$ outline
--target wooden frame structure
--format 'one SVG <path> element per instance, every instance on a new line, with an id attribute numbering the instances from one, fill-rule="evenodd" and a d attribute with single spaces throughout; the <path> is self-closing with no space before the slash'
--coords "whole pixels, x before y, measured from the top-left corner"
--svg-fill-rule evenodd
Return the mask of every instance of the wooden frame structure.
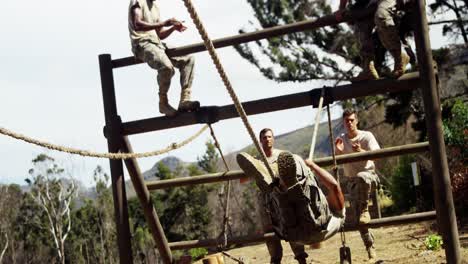
<path id="1" fill-rule="evenodd" d="M 417 89 L 421 89 L 423 96 L 429 142 L 414 144 L 358 154 L 343 155 L 337 157 L 339 163 L 419 152 L 429 150 L 432 158 L 434 188 L 436 211 L 417 214 L 372 220 L 368 227 L 392 225 L 432 219 L 436 217 L 444 240 L 447 263 L 461 263 L 459 240 L 442 129 L 440 105 L 437 92 L 437 85 L 432 60 L 424 0 L 415 0 L 413 7 L 416 11 L 415 28 L 415 36 L 420 72 L 407 74 L 396 80 L 386 79 L 326 88 L 325 103 L 371 95 Z M 238 117 L 234 105 L 202 107 L 198 112 L 180 114 L 175 117 L 158 117 L 122 123 L 117 111 L 113 73 L 114 69 L 141 63 L 133 57 L 122 58 L 113 60 L 109 54 L 100 54 L 99 61 L 105 118 L 104 134 L 107 139 L 109 152 L 133 152 L 127 136 L 135 134 L 201 123 L 213 123 L 221 120 Z M 125 163 L 157 247 L 164 263 L 173 263 L 172 250 L 216 245 L 217 240 L 187 241 L 168 243 L 157 214 L 150 199 L 149 190 L 178 186 L 231 180 L 246 177 L 242 172 L 236 171 L 154 182 L 145 183 L 136 159 L 128 159 Z M 110 160 L 110 164 L 120 263 L 133 263 L 130 231 L 122 160 Z M 216 40 L 213 41 L 215 47 L 219 48 L 316 28 L 338 24 L 334 16 L 330 15 L 316 19 L 285 25 Z M 243 103 L 246 113 L 251 115 L 311 105 L 317 107 L 322 87 L 305 92 L 264 99 Z M 168 56 L 179 56 L 205 50 L 203 43 L 199 43 L 167 50 Z M 246 243 L 263 241 L 275 235 L 269 234 L 230 239 L 229 243 Z M 346 13 L 344 21 L 352 21 L 372 14 L 373 10 Z M 331 164 L 331 157 L 315 161 L 321 165 Z"/>

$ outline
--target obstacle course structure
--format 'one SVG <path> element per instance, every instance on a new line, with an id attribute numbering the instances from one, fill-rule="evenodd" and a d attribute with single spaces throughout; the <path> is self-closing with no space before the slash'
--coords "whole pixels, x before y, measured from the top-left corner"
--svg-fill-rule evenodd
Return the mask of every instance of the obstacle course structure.
<path id="1" fill-rule="evenodd" d="M 385 79 L 324 88 L 324 105 L 331 104 L 332 102 L 371 95 L 420 89 L 423 96 L 429 142 L 421 143 L 362 153 L 337 156 L 337 162 L 342 163 L 426 151 L 430 151 L 433 169 L 433 177 L 436 211 L 374 220 L 369 223 L 369 227 L 385 226 L 427 220 L 436 217 L 444 241 L 447 263 L 461 263 L 457 226 L 442 130 L 441 112 L 437 91 L 437 84 L 432 59 L 424 0 L 416 0 L 412 7 L 416 14 L 414 24 L 419 73 L 406 74 L 398 79 Z M 117 111 L 113 73 L 114 69 L 141 63 L 133 57 L 122 58 L 113 60 L 109 54 L 100 54 L 99 61 L 104 105 L 105 121 L 104 134 L 107 139 L 109 152 L 133 153 L 132 148 L 127 136 L 142 133 L 196 124 L 210 124 L 226 119 L 239 117 L 236 105 L 213 106 L 203 107 L 198 112 L 182 113 L 174 117 L 158 117 L 127 122 L 122 122 Z M 150 198 L 149 190 L 194 184 L 233 180 L 245 177 L 242 171 L 234 171 L 184 178 L 145 183 L 136 159 L 126 159 L 125 163 L 157 247 L 164 263 L 174 263 L 171 250 L 219 245 L 217 239 L 174 242 L 168 242 Z M 130 231 L 122 160 L 111 159 L 110 163 L 120 263 L 133 263 Z M 321 27 L 335 25 L 339 23 L 332 14 L 316 19 L 267 29 L 211 41 L 214 47 L 219 48 L 305 30 L 311 30 Z M 317 88 L 310 91 L 242 103 L 247 115 L 252 115 L 312 105 L 317 108 L 323 88 Z M 167 50 L 168 56 L 178 56 L 206 50 L 204 43 L 199 43 Z M 236 238 L 230 238 L 228 244 L 257 242 L 272 238 L 274 234 L 267 234 Z M 346 13 L 343 23 L 371 15 L 373 9 Z M 334 163 L 332 158 L 314 160 L 320 165 L 328 165 Z"/>

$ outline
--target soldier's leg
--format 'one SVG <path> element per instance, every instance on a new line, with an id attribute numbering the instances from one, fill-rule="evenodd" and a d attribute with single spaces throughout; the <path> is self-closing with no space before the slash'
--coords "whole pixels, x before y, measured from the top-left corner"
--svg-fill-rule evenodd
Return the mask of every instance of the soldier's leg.
<path id="1" fill-rule="evenodd" d="M 293 242 L 289 242 L 292 251 L 293 251 L 295 258 L 299 264 L 305 264 L 307 263 L 306 260 L 308 256 L 308 255 L 305 251 L 305 247 L 304 245 Z"/>
<path id="2" fill-rule="evenodd" d="M 359 224 L 368 223 L 371 218 L 368 209 L 368 202 L 370 194 L 372 183 L 378 181 L 377 175 L 372 171 L 367 171 L 358 173 L 357 178 L 358 179 L 357 184 L 358 188 L 357 188 L 359 204 L 361 213 Z M 374 244 L 374 237 L 368 228 L 360 226 L 359 229 L 360 234 L 367 251 L 369 259 L 376 258 L 376 254 Z"/>
<path id="3" fill-rule="evenodd" d="M 397 10 L 396 9 L 396 0 L 380 0 L 377 7 L 376 12 L 374 16 L 374 20 L 377 30 L 380 39 L 385 48 L 390 52 L 394 59 L 394 68 L 393 73 L 394 77 L 398 77 L 404 74 L 406 67 L 410 60 L 409 56 L 404 52 L 402 51 L 402 47 L 398 30 L 397 24 L 395 20 Z"/>
<path id="4" fill-rule="evenodd" d="M 266 209 L 267 207 L 264 193 L 259 193 L 257 197 L 258 199 L 259 208 L 258 214 L 260 217 L 262 229 L 263 233 L 273 232 L 272 223 L 270 216 Z M 282 247 L 280 239 L 274 239 L 266 241 L 266 245 L 270 256 L 270 261 L 272 264 L 281 263 L 282 255 Z"/>
<path id="5" fill-rule="evenodd" d="M 180 96 L 179 110 L 186 111 L 190 111 L 198 109 L 200 107 L 200 103 L 197 101 L 191 101 L 191 92 L 194 72 L 194 68 L 195 60 L 193 56 L 181 56 L 179 57 L 175 57 L 171 58 L 172 63 L 173 61 L 174 66 L 178 68 L 180 72 L 181 98 Z"/>
<path id="6" fill-rule="evenodd" d="M 159 88 L 159 111 L 165 115 L 172 116 L 176 114 L 176 110 L 169 104 L 168 100 L 167 93 L 170 87 L 171 79 L 175 72 L 174 68 L 172 63 L 166 54 L 164 48 L 153 43 L 148 42 L 141 45 L 141 47 L 137 53 L 136 52 L 137 57 L 146 62 L 151 68 L 156 69 L 158 73 L 157 77 Z"/>
<path id="7" fill-rule="evenodd" d="M 359 221 L 360 224 L 365 224 L 369 223 L 370 219 L 370 215 L 368 209 L 368 204 L 372 182 L 376 181 L 375 180 L 375 173 L 366 171 L 360 172 L 356 175 L 356 187 L 358 205 L 360 214 Z"/>
<path id="8" fill-rule="evenodd" d="M 374 22 L 371 18 L 355 22 L 354 27 L 353 25 L 354 32 L 358 40 L 360 47 L 360 51 L 362 72 L 356 77 L 352 81 L 374 80 L 380 78 L 375 68 L 374 63 L 374 59 L 375 55 L 374 50 L 374 45 L 372 39 L 372 33 L 374 26 Z"/>
<path id="9" fill-rule="evenodd" d="M 359 231 L 363 242 L 366 248 L 366 250 L 368 254 L 368 258 L 371 259 L 375 259 L 376 257 L 376 253 L 374 244 L 375 240 L 373 235 L 371 231 L 368 228 L 364 227 L 359 227 Z"/>

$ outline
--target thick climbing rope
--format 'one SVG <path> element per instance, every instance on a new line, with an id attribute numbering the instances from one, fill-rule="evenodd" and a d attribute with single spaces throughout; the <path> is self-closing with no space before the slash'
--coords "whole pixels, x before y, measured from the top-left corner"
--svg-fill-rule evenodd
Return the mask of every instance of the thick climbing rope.
<path id="1" fill-rule="evenodd" d="M 261 158 L 273 180 L 276 178 L 263 150 L 258 141 L 249 122 L 246 114 L 236 94 L 220 61 L 213 44 L 208 35 L 193 5 L 191 0 L 183 0 L 186 7 L 196 27 L 204 42 L 204 44 L 209 53 L 212 60 L 215 65 L 218 72 L 230 96 L 233 101 L 237 111 L 253 142 L 257 150 L 260 154 Z"/>
<path id="2" fill-rule="evenodd" d="M 176 149 L 180 148 L 190 143 L 204 132 L 208 127 L 208 125 L 204 125 L 200 130 L 190 137 L 183 141 L 179 143 L 173 143 L 166 147 L 166 148 L 149 152 L 139 153 L 99 153 L 86 150 L 82 150 L 53 144 L 43 141 L 35 139 L 29 137 L 9 130 L 2 127 L 0 127 L 0 134 L 1 134 L 20 140 L 39 146 L 49 149 L 83 156 L 100 158 L 113 159 L 124 159 L 139 158 L 155 156 L 164 154 Z"/>

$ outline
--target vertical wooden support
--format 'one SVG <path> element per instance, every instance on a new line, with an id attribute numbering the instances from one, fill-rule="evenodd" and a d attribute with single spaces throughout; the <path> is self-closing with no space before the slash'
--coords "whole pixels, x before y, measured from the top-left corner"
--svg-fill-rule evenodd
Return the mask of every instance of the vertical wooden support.
<path id="1" fill-rule="evenodd" d="M 131 177 L 132 182 L 136 193 L 138 197 L 143 210 L 146 221 L 152 232 L 151 232 L 164 264 L 171 264 L 173 261 L 171 252 L 169 247 L 168 242 L 151 199 L 151 197 L 147 187 L 146 187 L 141 171 L 135 158 L 130 159 L 126 159 L 125 162 L 128 171 Z M 133 153 L 133 150 L 129 141 L 127 137 L 124 137 L 122 144 L 122 152 Z"/>
<path id="2" fill-rule="evenodd" d="M 120 264 L 133 264 L 131 241 L 127 203 L 123 170 L 123 165 L 122 160 L 116 160 L 110 159 L 110 166 L 112 182 L 113 197 L 115 213 L 115 218 L 117 229 L 117 237 L 118 241 Z M 115 95 L 112 64 L 111 57 L 109 54 L 101 54 L 99 57 L 99 62 L 103 97 L 105 118 L 106 125 L 104 133 L 108 142 L 108 151 L 114 153 L 119 151 L 121 146 L 121 122 L 117 114 L 117 109 Z"/>
<path id="3" fill-rule="evenodd" d="M 414 8 L 416 13 L 415 26 L 415 36 L 420 74 L 423 83 L 422 87 L 422 91 L 426 120 L 432 164 L 433 185 L 437 215 L 437 219 L 443 238 L 447 263 L 461 264 L 460 247 L 456 218 L 448 167 L 445 146 L 442 129 L 441 111 L 433 63 L 432 54 L 429 37 L 427 19 L 425 9 L 425 0 L 417 0 Z"/>

